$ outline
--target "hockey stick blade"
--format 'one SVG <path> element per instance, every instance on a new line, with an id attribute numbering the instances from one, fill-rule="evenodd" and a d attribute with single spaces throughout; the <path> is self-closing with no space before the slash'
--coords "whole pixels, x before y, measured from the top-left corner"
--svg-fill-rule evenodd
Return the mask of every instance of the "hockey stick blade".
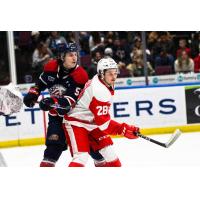
<path id="1" fill-rule="evenodd" d="M 0 167 L 7 167 L 7 165 L 3 156 L 1 152 L 0 153 Z"/>
<path id="2" fill-rule="evenodd" d="M 181 134 L 181 131 L 178 129 L 176 129 L 174 133 L 172 135 L 168 142 L 164 143 L 153 139 L 144 135 L 140 134 L 142 133 L 137 133 L 137 137 L 138 136 L 146 140 L 158 145 L 163 147 L 166 148 L 170 147 L 178 138 Z"/>
<path id="3" fill-rule="evenodd" d="M 171 146 L 179 137 L 181 135 L 181 131 L 178 129 L 176 129 L 174 133 L 173 133 L 171 137 L 167 143 L 165 143 L 166 147 L 167 148 Z"/>

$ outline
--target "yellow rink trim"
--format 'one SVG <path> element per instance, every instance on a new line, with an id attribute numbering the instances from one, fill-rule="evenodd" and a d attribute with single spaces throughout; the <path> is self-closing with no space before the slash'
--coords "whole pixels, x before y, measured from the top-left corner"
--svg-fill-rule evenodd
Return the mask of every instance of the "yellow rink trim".
<path id="1" fill-rule="evenodd" d="M 0 148 L 12 147 L 21 146 L 29 146 L 36 145 L 40 145 L 45 143 L 45 139 L 41 137 L 42 138 L 34 138 L 22 139 L 18 140 L 4 141 L 0 141 Z"/>
<path id="2" fill-rule="evenodd" d="M 171 127 L 155 128 L 151 128 L 141 129 L 141 133 L 145 135 L 153 135 L 164 134 L 173 133 L 176 129 L 180 129 L 183 132 L 200 132 L 200 124 L 197 124 L 193 125 L 177 126 Z M 25 146 L 40 145 L 44 144 L 45 140 L 45 139 L 41 137 L 42 138 L 33 138 L 16 140 L 6 141 L 0 141 L 0 148 L 12 147 L 21 146 Z M 121 136 L 111 136 L 114 138 L 121 138 Z"/>

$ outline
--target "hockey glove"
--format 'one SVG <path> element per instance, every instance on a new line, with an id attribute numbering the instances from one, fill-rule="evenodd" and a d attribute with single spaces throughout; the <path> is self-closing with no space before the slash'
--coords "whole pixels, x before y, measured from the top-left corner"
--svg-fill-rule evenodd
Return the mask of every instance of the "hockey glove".
<path id="1" fill-rule="evenodd" d="M 54 105 L 56 103 L 53 98 L 48 97 L 43 99 L 42 99 L 39 104 L 40 109 L 44 111 L 48 111 L 54 108 L 51 106 Z"/>
<path id="2" fill-rule="evenodd" d="M 28 107 L 33 107 L 35 104 L 40 94 L 38 88 L 36 87 L 31 87 L 29 91 L 26 95 L 23 100 L 24 104 Z"/>
<path id="3" fill-rule="evenodd" d="M 122 123 L 121 127 L 120 128 L 119 134 L 124 136 L 125 137 L 129 139 L 134 139 L 138 138 L 137 133 L 139 132 L 139 128 L 131 125 L 125 124 L 127 123 Z"/>
<path id="4" fill-rule="evenodd" d="M 55 109 L 59 115 L 59 116 L 63 116 L 67 113 L 68 113 L 71 107 L 68 100 L 65 98 L 56 98 L 55 100 L 56 104 Z"/>

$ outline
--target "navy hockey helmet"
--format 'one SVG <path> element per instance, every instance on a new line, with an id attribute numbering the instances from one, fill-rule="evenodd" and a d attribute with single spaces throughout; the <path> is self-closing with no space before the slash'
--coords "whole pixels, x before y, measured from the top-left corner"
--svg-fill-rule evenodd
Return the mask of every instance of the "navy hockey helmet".
<path id="1" fill-rule="evenodd" d="M 78 48 L 76 44 L 77 43 L 67 43 L 69 44 L 63 43 L 60 43 L 56 44 L 56 49 L 57 53 L 62 54 L 66 55 L 65 54 L 67 53 L 72 52 L 78 52 Z"/>
<path id="2" fill-rule="evenodd" d="M 70 52 L 77 52 L 78 54 L 78 48 L 76 44 L 77 43 L 67 43 L 69 44 L 64 43 L 60 43 L 58 44 L 57 45 L 57 58 L 59 61 L 63 61 L 66 54 Z"/>
<path id="3" fill-rule="evenodd" d="M 64 53 L 67 54 L 65 53 L 74 52 L 78 52 L 78 45 L 77 47 L 76 43 L 68 43 L 66 46 Z"/>

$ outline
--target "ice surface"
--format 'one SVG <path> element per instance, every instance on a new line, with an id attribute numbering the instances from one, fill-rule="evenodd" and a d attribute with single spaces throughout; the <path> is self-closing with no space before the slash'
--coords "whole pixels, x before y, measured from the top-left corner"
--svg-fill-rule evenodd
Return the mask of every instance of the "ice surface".
<path id="1" fill-rule="evenodd" d="M 136 140 L 131 140 L 124 138 L 119 138 L 113 139 L 114 143 L 114 148 L 122 163 L 123 167 L 146 166 L 200 166 L 199 151 L 200 153 L 200 133 L 197 132 L 193 133 L 183 133 L 178 139 L 171 147 L 167 149 L 140 138 Z M 42 159 L 45 146 L 42 145 L 38 146 L 20 147 L 0 149 L 0 151 L 4 157 L 6 162 L 9 167 L 37 167 Z M 71 159 L 69 151 L 64 151 L 57 164 L 58 167 L 67 167 Z M 166 142 L 170 137 L 169 133 L 165 135 L 161 135 L 149 136 L 162 142 Z M 89 159 L 87 167 L 94 167 L 92 160 L 93 159 Z"/>

